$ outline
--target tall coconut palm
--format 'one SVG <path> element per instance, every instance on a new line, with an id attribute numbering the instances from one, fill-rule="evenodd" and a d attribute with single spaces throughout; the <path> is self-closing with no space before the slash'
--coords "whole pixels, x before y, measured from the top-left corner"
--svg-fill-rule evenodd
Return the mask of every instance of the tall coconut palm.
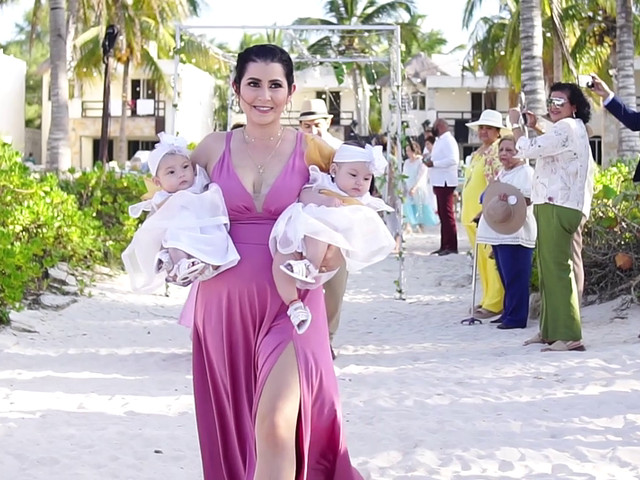
<path id="1" fill-rule="evenodd" d="M 325 17 L 321 18 L 302 17 L 296 20 L 295 24 L 327 26 L 350 25 L 379 25 L 393 23 L 403 23 L 405 15 L 410 19 L 415 13 L 415 4 L 413 0 L 394 0 L 383 3 L 373 0 L 327 0 L 324 5 Z M 381 39 L 379 35 L 364 33 L 356 29 L 352 31 L 336 31 L 331 34 L 323 32 L 323 36 L 307 48 L 310 53 L 333 57 L 374 56 L 381 48 Z M 369 134 L 368 119 L 368 98 L 362 98 L 362 89 L 364 74 L 364 67 L 360 63 L 347 64 L 356 98 L 356 114 L 357 130 L 360 135 Z"/>
<path id="2" fill-rule="evenodd" d="M 521 74 L 522 84 L 522 91 L 526 95 L 527 107 L 535 113 L 545 112 L 545 91 L 542 56 L 543 52 L 543 42 L 540 0 L 521 0 L 520 9 L 520 29 L 522 70 Z"/>
<path id="3" fill-rule="evenodd" d="M 617 16 L 616 38 L 617 72 L 617 94 L 625 104 L 636 106 L 636 96 L 634 68 L 634 54 L 633 13 L 631 0 L 616 0 Z M 640 152 L 640 142 L 637 134 L 621 126 L 618 135 L 618 155 L 622 157 L 636 157 Z"/>
<path id="4" fill-rule="evenodd" d="M 51 125 L 47 145 L 47 156 L 46 165 L 48 169 L 67 170 L 71 165 L 71 156 L 69 134 L 69 93 L 67 71 L 65 0 L 49 0 L 50 34 L 50 53 L 51 75 L 50 79 L 51 105 Z"/>

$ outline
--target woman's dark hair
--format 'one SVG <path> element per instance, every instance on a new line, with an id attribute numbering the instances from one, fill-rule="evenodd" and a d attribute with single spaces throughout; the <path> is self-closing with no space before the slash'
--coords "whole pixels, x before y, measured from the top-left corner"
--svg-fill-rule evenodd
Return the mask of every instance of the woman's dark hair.
<path id="1" fill-rule="evenodd" d="M 555 82 L 550 89 L 550 94 L 554 92 L 562 92 L 566 94 L 570 104 L 576 107 L 575 117 L 581 119 L 586 125 L 591 117 L 591 107 L 589 102 L 582 90 L 577 84 L 572 83 Z"/>
<path id="2" fill-rule="evenodd" d="M 294 83 L 294 71 L 293 62 L 289 54 L 279 46 L 271 44 L 259 44 L 247 48 L 238 54 L 234 78 L 233 82 L 236 89 L 239 88 L 240 83 L 246 72 L 249 63 L 279 63 L 282 67 L 284 71 L 289 93 Z"/>

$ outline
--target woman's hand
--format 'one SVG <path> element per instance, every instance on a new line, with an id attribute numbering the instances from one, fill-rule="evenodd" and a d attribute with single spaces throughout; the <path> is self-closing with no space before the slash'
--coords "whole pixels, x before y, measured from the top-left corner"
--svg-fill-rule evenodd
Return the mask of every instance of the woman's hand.
<path id="1" fill-rule="evenodd" d="M 415 185 L 414 187 L 413 187 L 409 190 L 409 194 L 410 196 L 414 196 L 416 189 Z"/>
<path id="2" fill-rule="evenodd" d="M 520 120 L 521 114 L 520 110 L 517 108 L 510 108 L 508 114 L 508 116 L 510 124 L 518 124 Z"/>

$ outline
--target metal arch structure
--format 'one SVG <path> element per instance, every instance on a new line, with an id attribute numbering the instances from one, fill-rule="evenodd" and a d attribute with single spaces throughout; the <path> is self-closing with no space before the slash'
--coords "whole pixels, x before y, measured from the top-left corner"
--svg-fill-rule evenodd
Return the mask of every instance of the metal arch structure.
<path id="1" fill-rule="evenodd" d="M 399 25 L 368 25 L 364 24 L 346 25 L 206 25 L 194 25 L 175 23 L 175 41 L 173 84 L 172 135 L 176 133 L 177 106 L 179 100 L 178 87 L 179 67 L 180 61 L 178 53 L 181 47 L 181 36 L 182 32 L 221 30 L 256 31 L 278 30 L 291 33 L 297 47 L 303 52 L 302 56 L 292 57 L 294 64 L 298 61 L 317 63 L 385 63 L 389 65 L 391 97 L 389 103 L 392 119 L 389 123 L 393 129 L 389 131 L 395 140 L 396 156 L 391 155 L 391 148 L 386 149 L 390 167 L 393 171 L 394 180 L 400 178 L 402 171 L 401 165 L 402 151 L 402 73 L 401 50 L 401 34 Z M 344 57 L 328 58 L 311 55 L 292 32 L 297 31 L 330 32 L 352 31 L 386 32 L 391 38 L 387 57 Z M 396 299 L 405 300 L 404 288 L 405 282 L 403 249 L 401 248 L 398 258 L 399 263 L 398 278 L 396 282 Z M 385 197 L 398 204 L 398 192 L 392 190 L 397 182 L 386 181 Z M 396 210 L 400 222 L 399 235 L 402 243 L 402 205 L 392 205 Z M 235 59 L 224 52 L 220 52 L 222 60 L 231 65 L 235 65 Z"/>

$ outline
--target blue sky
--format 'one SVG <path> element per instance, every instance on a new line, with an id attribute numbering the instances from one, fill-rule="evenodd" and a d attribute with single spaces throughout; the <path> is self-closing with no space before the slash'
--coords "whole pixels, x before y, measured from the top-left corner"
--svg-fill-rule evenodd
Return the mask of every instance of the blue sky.
<path id="1" fill-rule="evenodd" d="M 232 5 L 227 5 L 223 8 L 214 6 L 222 3 L 218 0 L 209 0 L 210 5 L 196 22 L 201 24 L 212 25 L 267 25 L 276 24 L 285 25 L 289 24 L 296 18 L 304 16 L 319 17 L 323 14 L 321 1 L 317 0 L 308 1 L 274 0 L 241 0 L 235 3 L 239 6 L 235 10 Z M 462 30 L 461 21 L 465 0 L 446 0 L 447 8 L 442 8 L 443 2 L 432 0 L 416 0 L 418 11 L 423 14 L 427 14 L 427 28 L 442 30 L 452 47 L 458 44 L 467 42 L 469 32 Z M 4 7 L 0 10 L 0 42 L 4 42 L 12 38 L 14 34 L 14 24 L 20 20 L 25 10 L 33 4 L 33 0 L 21 0 L 15 4 Z M 498 0 L 485 0 L 481 14 L 487 15 L 498 12 Z M 227 30 L 220 34 L 223 39 L 228 36 L 230 42 L 234 37 L 234 33 Z"/>

